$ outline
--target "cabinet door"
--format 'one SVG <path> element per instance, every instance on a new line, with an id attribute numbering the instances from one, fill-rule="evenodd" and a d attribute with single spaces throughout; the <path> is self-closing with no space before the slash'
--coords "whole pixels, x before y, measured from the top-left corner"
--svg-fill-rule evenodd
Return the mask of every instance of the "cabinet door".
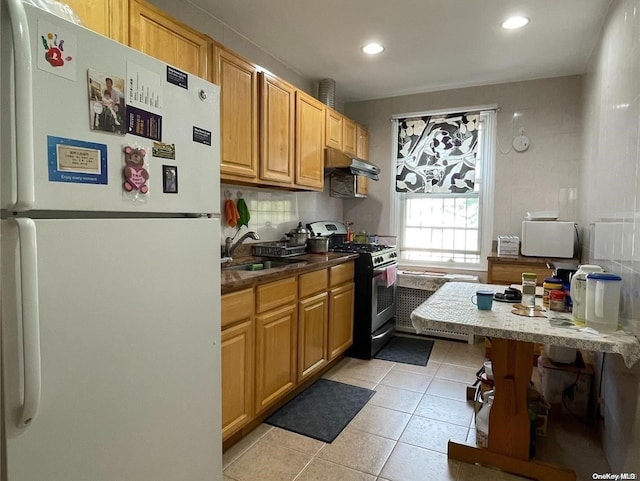
<path id="1" fill-rule="evenodd" d="M 293 304 L 267 312 L 256 317 L 256 361 L 255 406 L 256 414 L 260 413 L 270 406 L 293 388 L 296 382 L 297 340 L 297 305 Z"/>
<path id="2" fill-rule="evenodd" d="M 202 78 L 210 79 L 210 75 L 208 63 L 210 43 L 207 37 L 170 17 L 160 10 L 143 0 L 130 0 L 129 39 L 131 47 Z"/>
<path id="3" fill-rule="evenodd" d="M 368 193 L 369 178 L 368 178 L 364 176 L 356 176 L 356 194 L 360 196 L 367 197 Z"/>
<path id="4" fill-rule="evenodd" d="M 343 118 L 343 150 L 345 154 L 356 156 L 357 152 L 357 146 L 356 123 L 348 118 Z"/>
<path id="5" fill-rule="evenodd" d="M 230 52 L 220 47 L 215 47 L 216 76 L 215 81 L 220 87 L 221 145 L 221 180 L 233 180 L 247 182 L 255 182 L 258 175 L 258 95 L 257 68 Z"/>
<path id="6" fill-rule="evenodd" d="M 330 290 L 329 309 L 328 355 L 330 361 L 346 350 L 353 343 L 353 319 L 354 297 L 354 283 L 349 283 Z"/>
<path id="7" fill-rule="evenodd" d="M 231 435 L 238 431 L 250 421 L 252 416 L 254 374 L 254 364 L 253 360 L 254 346 L 254 324 L 252 318 L 248 318 L 243 322 L 223 330 L 221 338 L 222 342 L 221 351 L 222 379 L 222 436 L 225 440 Z"/>
<path id="8" fill-rule="evenodd" d="M 296 185 L 305 189 L 322 191 L 324 184 L 324 144 L 325 106 L 317 100 L 299 90 L 296 93 L 296 176 L 295 181 Z"/>
<path id="9" fill-rule="evenodd" d="M 128 6 L 128 0 L 64 0 L 74 11 L 78 15 L 82 22 L 83 26 L 123 44 L 128 44 L 128 19 L 129 15 Z"/>
<path id="10" fill-rule="evenodd" d="M 342 122 L 343 116 L 337 112 L 330 108 L 326 108 L 325 124 L 326 132 L 326 141 L 325 143 L 327 147 L 331 147 L 341 151 L 343 146 L 342 143 Z"/>
<path id="11" fill-rule="evenodd" d="M 357 124 L 356 127 L 357 144 L 356 149 L 356 156 L 361 159 L 365 160 L 369 160 L 369 134 L 367 130 L 361 125 Z"/>
<path id="12" fill-rule="evenodd" d="M 260 73 L 260 90 L 261 94 L 260 101 L 260 142 L 261 146 L 260 169 L 260 179 L 265 182 L 289 187 L 293 185 L 294 175 L 295 88 L 271 75 L 264 73 Z"/>
<path id="13" fill-rule="evenodd" d="M 302 381 L 328 363 L 327 354 L 328 300 L 328 293 L 325 292 L 310 298 L 304 299 L 299 302 L 298 343 L 298 382 Z"/>

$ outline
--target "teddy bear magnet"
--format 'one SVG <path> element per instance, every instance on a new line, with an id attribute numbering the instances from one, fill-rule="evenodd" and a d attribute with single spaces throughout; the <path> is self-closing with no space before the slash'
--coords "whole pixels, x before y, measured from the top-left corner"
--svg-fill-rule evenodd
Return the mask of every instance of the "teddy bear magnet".
<path id="1" fill-rule="evenodd" d="M 142 148 L 131 146 L 126 146 L 123 148 L 125 165 L 123 171 L 124 180 L 123 187 L 126 192 L 138 192 L 142 194 L 147 194 L 149 190 L 147 183 L 150 175 L 145 167 L 145 159 L 146 151 Z"/>

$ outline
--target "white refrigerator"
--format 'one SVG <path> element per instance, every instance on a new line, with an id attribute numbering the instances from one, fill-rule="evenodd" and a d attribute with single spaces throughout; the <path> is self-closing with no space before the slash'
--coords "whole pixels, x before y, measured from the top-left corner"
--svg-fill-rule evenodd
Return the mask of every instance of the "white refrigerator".
<path id="1" fill-rule="evenodd" d="M 2 220 L 0 226 L 2 388 L 0 473 L 2 481 L 221 481 L 220 312 L 219 87 L 18 0 L 1 0 L 0 192 Z"/>

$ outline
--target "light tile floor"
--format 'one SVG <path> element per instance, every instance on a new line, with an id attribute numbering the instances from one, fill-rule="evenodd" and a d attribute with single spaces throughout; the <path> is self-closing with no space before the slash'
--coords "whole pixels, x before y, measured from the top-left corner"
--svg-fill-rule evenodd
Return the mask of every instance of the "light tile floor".
<path id="1" fill-rule="evenodd" d="M 525 479 L 492 469 L 448 460 L 446 454 L 448 439 L 475 443 L 475 428 L 472 404 L 466 401 L 466 386 L 474 381 L 476 371 L 484 360 L 484 344 L 480 339 L 473 345 L 454 341 L 436 340 L 427 367 L 415 366 L 374 359 L 367 361 L 347 357 L 323 376 L 333 380 L 376 390 L 376 394 L 333 443 L 329 444 L 263 424 L 223 454 L 224 481 L 422 481 L 426 480 L 477 481 L 514 481 Z M 576 470 L 578 480 L 591 479 L 592 472 L 607 473 L 609 469 L 603 452 L 591 429 L 574 422 L 565 427 L 551 422 L 549 437 L 536 440 L 540 459 Z"/>

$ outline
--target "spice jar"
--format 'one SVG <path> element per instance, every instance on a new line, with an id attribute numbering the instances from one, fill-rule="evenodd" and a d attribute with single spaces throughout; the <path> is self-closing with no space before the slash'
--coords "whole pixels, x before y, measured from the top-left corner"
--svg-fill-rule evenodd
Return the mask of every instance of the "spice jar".
<path id="1" fill-rule="evenodd" d="M 522 273 L 522 299 L 521 304 L 526 308 L 535 308 L 535 294 L 537 282 L 537 275 L 534 273 Z"/>
<path id="2" fill-rule="evenodd" d="M 562 280 L 558 278 L 553 277 L 549 277 L 544 279 L 543 286 L 543 299 L 542 297 L 543 306 L 549 307 L 549 292 L 553 290 L 562 290 L 563 288 Z"/>
<path id="3" fill-rule="evenodd" d="M 565 308 L 565 295 L 564 291 L 560 290 L 551 290 L 549 293 L 549 309 L 553 311 L 557 311 L 564 312 Z"/>

